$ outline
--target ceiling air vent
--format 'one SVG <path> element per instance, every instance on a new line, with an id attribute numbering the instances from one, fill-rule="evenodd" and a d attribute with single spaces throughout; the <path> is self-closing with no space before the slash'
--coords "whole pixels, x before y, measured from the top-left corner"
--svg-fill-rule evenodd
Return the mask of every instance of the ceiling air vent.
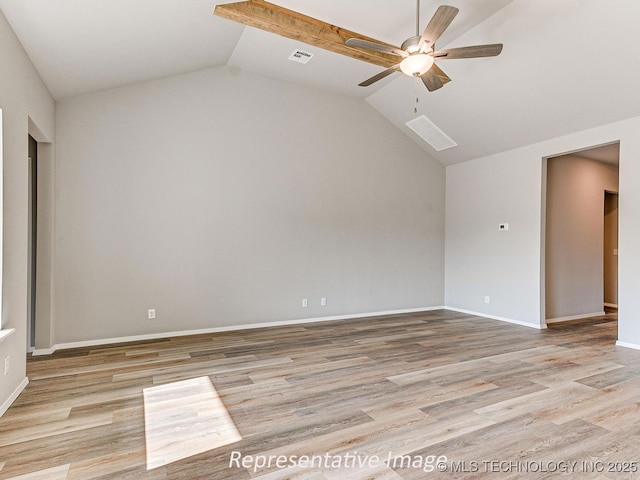
<path id="1" fill-rule="evenodd" d="M 307 64 L 311 59 L 314 55 L 314 54 L 304 51 L 296 49 L 288 58 L 289 60 L 304 64 Z"/>
<path id="2" fill-rule="evenodd" d="M 429 119 L 424 115 L 422 115 L 406 123 L 406 125 L 430 145 L 437 151 L 441 151 L 458 145 Z"/>

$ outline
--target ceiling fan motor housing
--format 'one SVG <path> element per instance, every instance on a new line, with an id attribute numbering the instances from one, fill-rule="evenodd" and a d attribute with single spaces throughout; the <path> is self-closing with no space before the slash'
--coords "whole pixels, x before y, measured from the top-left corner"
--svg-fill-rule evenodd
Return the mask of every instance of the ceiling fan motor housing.
<path id="1" fill-rule="evenodd" d="M 420 42 L 421 36 L 417 35 L 409 38 L 403 42 L 401 46 L 401 50 L 403 50 L 410 54 L 416 53 L 420 51 Z"/>
<path id="2" fill-rule="evenodd" d="M 400 65 L 401 71 L 407 75 L 418 77 L 426 73 L 431 67 L 433 63 L 432 49 L 428 47 L 428 43 L 424 42 L 421 46 L 421 36 L 417 35 L 408 39 L 402 44 L 401 49 L 407 52 L 409 56 L 403 59 Z"/>

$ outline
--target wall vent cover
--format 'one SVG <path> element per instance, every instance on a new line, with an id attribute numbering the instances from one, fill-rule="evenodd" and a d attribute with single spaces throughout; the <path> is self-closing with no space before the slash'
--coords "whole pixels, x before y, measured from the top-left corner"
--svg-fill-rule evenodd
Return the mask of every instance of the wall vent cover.
<path id="1" fill-rule="evenodd" d="M 406 125 L 430 145 L 437 151 L 440 151 L 457 146 L 457 143 L 448 136 L 428 118 L 424 115 L 420 116 L 407 122 Z"/>
<path id="2" fill-rule="evenodd" d="M 296 49 L 288 58 L 289 60 L 304 64 L 306 64 L 313 58 L 314 54 L 304 51 Z"/>

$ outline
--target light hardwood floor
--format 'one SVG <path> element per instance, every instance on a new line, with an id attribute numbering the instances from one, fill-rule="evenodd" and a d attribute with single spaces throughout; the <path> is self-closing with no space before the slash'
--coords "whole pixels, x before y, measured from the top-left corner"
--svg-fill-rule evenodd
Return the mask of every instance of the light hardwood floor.
<path id="1" fill-rule="evenodd" d="M 617 324 L 610 316 L 541 331 L 447 311 L 231 332 L 65 351 L 28 360 L 29 385 L 0 421 L 0 479 L 14 478 L 55 480 L 126 479 L 312 479 L 555 478 L 564 470 L 575 470 L 564 478 L 640 478 L 640 352 L 615 346 Z M 243 440 L 146 471 L 143 388 L 205 376 L 209 377 L 241 435 Z M 300 462 L 303 455 L 322 457 L 322 468 L 307 468 Z M 446 456 L 442 472 L 425 472 L 437 463 L 433 457 Z M 278 457 L 294 466 L 279 469 L 275 462 Z M 260 464 L 272 455 L 272 466 Z"/>

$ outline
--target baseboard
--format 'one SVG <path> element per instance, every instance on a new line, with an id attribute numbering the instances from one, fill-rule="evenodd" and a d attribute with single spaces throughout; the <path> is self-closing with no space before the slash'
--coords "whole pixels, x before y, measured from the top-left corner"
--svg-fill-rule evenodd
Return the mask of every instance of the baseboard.
<path id="1" fill-rule="evenodd" d="M 546 322 L 547 324 L 552 323 L 557 323 L 579 319 L 583 319 L 605 315 L 605 311 L 596 312 L 588 313 L 577 315 L 547 319 Z"/>
<path id="2" fill-rule="evenodd" d="M 183 336 L 196 335 L 272 327 L 297 325 L 311 323 L 363 318 L 392 315 L 401 314 L 416 313 L 446 309 L 442 306 L 407 309 L 344 315 L 310 318 L 282 321 L 249 324 L 191 330 L 167 332 L 141 335 L 73 342 L 57 344 L 47 349 L 35 349 L 31 355 L 36 356 L 49 355 L 58 350 L 106 345 L 111 344 L 133 342 Z"/>
<path id="3" fill-rule="evenodd" d="M 469 310 L 446 306 L 447 307 L 443 307 L 448 310 L 491 319 L 518 325 L 536 329 L 541 330 L 546 329 L 546 325 L 537 325 L 526 322 L 516 320 L 507 318 Z"/>
<path id="4" fill-rule="evenodd" d="M 632 349 L 636 350 L 640 350 L 640 345 L 638 344 L 631 343 L 625 342 L 619 340 L 617 341 L 616 342 L 616 346 L 618 346 Z"/>
<path id="5" fill-rule="evenodd" d="M 32 352 L 32 356 L 38 356 L 49 355 L 53 354 L 56 350 L 56 346 L 54 344 L 54 347 L 45 349 L 42 349 L 34 348 Z"/>
<path id="6" fill-rule="evenodd" d="M 0 407 L 0 416 L 1 418 L 4 414 L 18 397 L 26 387 L 28 385 L 29 381 L 26 376 L 19 385 L 4 403 Z"/>

